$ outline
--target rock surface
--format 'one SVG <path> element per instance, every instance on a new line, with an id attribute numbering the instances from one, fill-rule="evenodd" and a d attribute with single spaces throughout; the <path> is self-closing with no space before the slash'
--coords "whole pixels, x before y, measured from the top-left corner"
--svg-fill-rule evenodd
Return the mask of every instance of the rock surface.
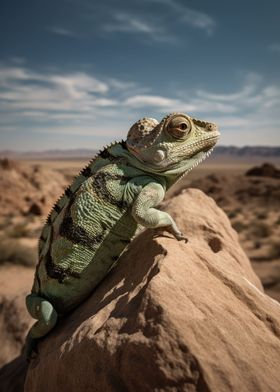
<path id="1" fill-rule="evenodd" d="M 24 298 L 30 291 L 34 273 L 33 269 L 16 266 L 2 266 L 0 269 L 0 334 L 1 338 L 0 359 L 0 367 L 7 362 L 12 360 L 19 354 L 24 343 L 26 334 L 33 322 L 26 309 Z"/>
<path id="2" fill-rule="evenodd" d="M 52 206 L 55 199 L 59 197 L 67 184 L 65 177 L 57 171 L 36 165 L 31 166 L 23 162 L 19 162 L 6 159 L 0 159 L 0 186 L 3 191 L 0 195 L 0 217 L 16 216 L 20 214 L 42 215 L 47 213 Z"/>
<path id="3" fill-rule="evenodd" d="M 23 392 L 25 376 L 27 368 L 27 364 L 23 357 L 19 357 L 27 332 L 34 321 L 29 315 L 26 309 L 24 299 L 31 287 L 34 273 L 34 269 L 17 266 L 7 265 L 0 266 L 0 392 Z"/>
<path id="4" fill-rule="evenodd" d="M 259 280 L 252 270 L 248 259 L 238 243 L 236 232 L 232 229 L 226 215 L 216 206 L 215 202 L 200 191 L 191 189 L 164 204 L 163 208 L 170 212 L 189 239 L 189 243 L 178 242 L 169 235 L 154 237 L 152 231 L 146 231 L 135 240 L 127 253 L 123 255 L 118 265 L 96 290 L 91 297 L 62 322 L 40 345 L 38 358 L 32 361 L 28 371 L 25 386 L 26 392 L 87 391 L 175 391 L 279 391 L 280 379 L 280 305 L 264 294 Z"/>
<path id="5" fill-rule="evenodd" d="M 280 302 L 280 244 L 279 240 L 280 236 L 280 184 L 279 179 L 266 177 L 247 176 L 239 173 L 225 174 L 219 173 L 206 175 L 190 180 L 187 175 L 178 185 L 178 189 L 172 194 L 179 194 L 187 188 L 193 187 L 201 190 L 214 199 L 217 203 L 226 213 L 230 219 L 232 225 L 239 235 L 239 240 L 242 247 L 252 263 L 253 269 L 260 278 L 266 293 Z"/>

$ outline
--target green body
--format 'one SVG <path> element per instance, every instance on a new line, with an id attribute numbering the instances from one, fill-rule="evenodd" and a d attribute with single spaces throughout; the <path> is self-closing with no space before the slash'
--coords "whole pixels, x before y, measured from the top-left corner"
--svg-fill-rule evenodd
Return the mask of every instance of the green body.
<path id="1" fill-rule="evenodd" d="M 54 206 L 42 231 L 39 243 L 39 258 L 31 294 L 26 298 L 27 308 L 32 317 L 38 320 L 29 331 L 26 353 L 30 355 L 36 341 L 48 333 L 56 324 L 59 316 L 64 316 L 87 298 L 115 264 L 124 250 L 141 227 L 165 229 L 174 235 L 177 240 L 187 240 L 170 215 L 155 208 L 164 199 L 165 191 L 207 156 L 217 141 L 219 133 L 215 125 L 190 118 L 183 114 L 170 114 L 159 123 L 153 119 L 143 119 L 134 124 L 128 134 L 126 142 L 112 144 L 97 155 L 73 182 Z"/>
<path id="2" fill-rule="evenodd" d="M 133 203 L 143 188 L 150 183 L 161 181 L 165 187 L 165 180 L 148 175 L 143 171 L 130 165 L 127 159 L 118 155 L 126 154 L 121 144 L 117 144 L 100 154 L 75 180 L 66 193 L 55 206 L 43 230 L 39 245 L 39 263 L 32 292 L 49 300 L 60 314 L 66 313 L 88 296 L 99 282 L 103 279 L 118 259 L 136 233 L 139 225 L 132 216 L 131 211 Z"/>

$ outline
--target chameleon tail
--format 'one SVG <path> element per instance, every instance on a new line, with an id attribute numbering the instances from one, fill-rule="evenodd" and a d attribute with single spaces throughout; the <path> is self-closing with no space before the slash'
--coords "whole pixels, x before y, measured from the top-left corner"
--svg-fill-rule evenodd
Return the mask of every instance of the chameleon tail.
<path id="1" fill-rule="evenodd" d="M 58 315 L 52 304 L 47 300 L 33 293 L 26 297 L 26 304 L 28 311 L 32 317 L 38 320 L 31 328 L 28 334 L 26 343 L 25 352 L 27 358 L 31 358 L 32 353 L 35 349 L 37 345 L 38 339 L 46 335 L 53 329 L 57 322 Z"/>

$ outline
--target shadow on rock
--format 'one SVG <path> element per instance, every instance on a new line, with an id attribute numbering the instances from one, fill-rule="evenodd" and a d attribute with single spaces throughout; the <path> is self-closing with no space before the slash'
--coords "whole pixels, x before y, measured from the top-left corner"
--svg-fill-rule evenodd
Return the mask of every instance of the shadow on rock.
<path id="1" fill-rule="evenodd" d="M 28 364 L 23 356 L 19 356 L 9 363 L 3 366 L 0 370 L 0 392 L 24 392 L 24 384 L 27 371 L 28 367 Z"/>

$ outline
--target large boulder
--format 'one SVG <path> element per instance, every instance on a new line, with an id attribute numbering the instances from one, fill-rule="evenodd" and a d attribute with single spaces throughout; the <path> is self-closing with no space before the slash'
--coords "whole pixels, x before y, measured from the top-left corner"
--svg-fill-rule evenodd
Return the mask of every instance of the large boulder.
<path id="1" fill-rule="evenodd" d="M 265 163 L 261 166 L 254 167 L 250 169 L 246 172 L 247 177 L 248 176 L 259 176 L 276 178 L 280 178 L 280 170 L 270 163 Z"/>
<path id="2" fill-rule="evenodd" d="M 12 217 L 22 215 L 46 215 L 52 206 L 54 202 L 63 192 L 68 182 L 63 174 L 55 170 L 50 169 L 41 165 L 30 165 L 22 161 L 18 162 L 7 159 L 0 159 L 0 187 L 2 191 L 0 194 L 0 218 L 7 217 Z"/>
<path id="3" fill-rule="evenodd" d="M 189 239 L 188 243 L 178 242 L 167 233 L 158 237 L 151 231 L 144 232 L 132 244 L 117 266 L 98 287 L 90 298 L 59 324 L 56 328 L 39 346 L 39 355 L 29 366 L 25 386 L 26 392 L 95 391 L 106 392 L 141 391 L 280 391 L 280 305 L 264 294 L 259 280 L 254 273 L 247 258 L 239 244 L 236 232 L 232 229 L 226 216 L 213 200 L 198 190 L 190 189 L 162 205 L 170 212 Z"/>

